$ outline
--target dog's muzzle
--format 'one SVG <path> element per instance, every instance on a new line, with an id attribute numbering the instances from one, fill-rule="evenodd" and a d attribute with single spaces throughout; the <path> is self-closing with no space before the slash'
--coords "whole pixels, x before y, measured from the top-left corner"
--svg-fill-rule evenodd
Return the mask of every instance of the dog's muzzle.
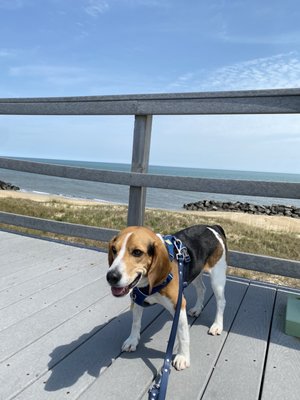
<path id="1" fill-rule="evenodd" d="M 129 293 L 129 291 L 137 285 L 143 275 L 140 272 L 137 276 L 129 285 L 125 286 L 119 286 L 118 283 L 121 280 L 122 276 L 118 271 L 110 270 L 112 271 L 108 271 L 106 278 L 111 287 L 111 291 L 114 296 L 116 297 L 120 297 L 125 295 Z"/>

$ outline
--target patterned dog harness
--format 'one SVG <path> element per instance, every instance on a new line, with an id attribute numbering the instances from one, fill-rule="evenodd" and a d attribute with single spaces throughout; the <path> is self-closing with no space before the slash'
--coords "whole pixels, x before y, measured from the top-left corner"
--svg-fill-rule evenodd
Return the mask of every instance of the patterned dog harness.
<path id="1" fill-rule="evenodd" d="M 154 294 L 158 292 L 169 284 L 169 283 L 173 278 L 173 274 L 169 273 L 166 279 L 160 284 L 152 288 L 151 294 L 149 294 L 149 285 L 141 288 L 134 287 L 130 295 L 133 302 L 143 307 L 151 305 L 144 300 L 150 295 Z M 180 249 L 183 254 L 184 258 L 184 263 L 186 264 L 190 262 L 190 258 L 187 251 L 185 246 L 183 246 L 181 242 L 174 236 L 170 235 L 166 235 L 161 237 L 165 245 L 169 255 L 169 258 L 171 262 L 175 259 Z M 180 248 L 178 247 L 180 244 Z"/>

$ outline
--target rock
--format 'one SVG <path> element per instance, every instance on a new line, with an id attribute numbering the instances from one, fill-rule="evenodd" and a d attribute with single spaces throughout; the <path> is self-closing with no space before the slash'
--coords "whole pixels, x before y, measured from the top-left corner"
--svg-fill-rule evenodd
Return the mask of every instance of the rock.
<path id="1" fill-rule="evenodd" d="M 12 183 L 7 183 L 3 181 L 0 181 L 0 190 L 12 190 L 16 191 L 21 189 L 20 188 L 16 186 L 11 184 Z"/>
<path id="2" fill-rule="evenodd" d="M 245 203 L 237 202 L 223 202 L 211 200 L 204 200 L 193 203 L 185 204 L 184 203 L 183 207 L 188 210 L 201 211 L 216 211 L 237 212 L 241 212 L 260 215 L 274 215 L 285 216 L 295 218 L 300 218 L 300 208 L 295 206 L 287 206 L 279 204 L 272 204 L 271 206 L 263 205 L 257 205 L 246 202 Z"/>
<path id="3" fill-rule="evenodd" d="M 294 213 L 296 215 L 300 217 L 300 208 L 295 208 Z"/>
<path id="4" fill-rule="evenodd" d="M 263 214 L 267 213 L 266 212 L 266 207 L 264 206 L 257 206 L 257 209 L 258 213 Z"/>

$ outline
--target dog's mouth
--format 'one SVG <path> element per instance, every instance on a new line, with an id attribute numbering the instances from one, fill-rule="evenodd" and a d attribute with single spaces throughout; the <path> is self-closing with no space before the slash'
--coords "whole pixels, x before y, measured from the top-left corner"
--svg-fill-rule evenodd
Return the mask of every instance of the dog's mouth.
<path id="1" fill-rule="evenodd" d="M 135 279 L 127 286 L 123 287 L 111 287 L 111 291 L 114 296 L 116 297 L 120 297 L 124 296 L 129 293 L 130 290 L 136 286 L 139 282 L 142 276 L 142 273 L 139 273 Z"/>

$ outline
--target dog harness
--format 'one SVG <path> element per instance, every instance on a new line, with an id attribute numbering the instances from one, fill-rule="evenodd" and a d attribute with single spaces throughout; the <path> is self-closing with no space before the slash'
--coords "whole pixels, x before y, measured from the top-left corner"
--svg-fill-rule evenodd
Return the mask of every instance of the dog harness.
<path id="1" fill-rule="evenodd" d="M 143 307 L 146 307 L 152 305 L 146 301 L 145 300 L 149 295 L 149 284 L 148 286 L 140 288 L 136 287 L 134 287 L 130 295 L 133 302 Z M 169 273 L 167 277 L 161 284 L 156 286 L 152 288 L 151 295 L 156 293 L 158 292 L 166 286 L 167 286 L 169 282 L 173 279 L 173 274 Z"/>
<path id="2" fill-rule="evenodd" d="M 160 284 L 152 288 L 151 294 L 149 294 L 149 285 L 141 288 L 134 287 L 130 295 L 133 302 L 143 307 L 146 307 L 151 305 L 144 300 L 150 295 L 152 295 L 158 292 L 169 284 L 169 283 L 173 278 L 173 274 L 169 273 L 166 279 Z M 190 257 L 185 246 L 183 246 L 181 241 L 174 236 L 170 235 L 166 235 L 164 236 L 160 236 L 164 243 L 168 252 L 171 263 L 177 256 L 180 251 L 183 256 L 184 264 L 190 263 Z"/>

